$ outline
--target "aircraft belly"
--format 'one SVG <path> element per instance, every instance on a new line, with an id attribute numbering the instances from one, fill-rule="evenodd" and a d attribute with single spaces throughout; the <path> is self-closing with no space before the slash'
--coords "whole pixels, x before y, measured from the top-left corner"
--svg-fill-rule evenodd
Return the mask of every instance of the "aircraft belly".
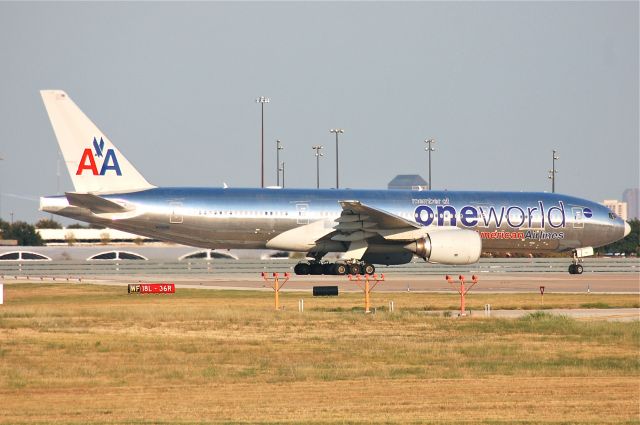
<path id="1" fill-rule="evenodd" d="M 185 243 L 201 246 L 203 245 L 230 248 L 265 248 L 265 241 L 278 232 L 274 228 L 273 219 L 259 220 L 246 219 L 238 217 L 218 217 L 184 216 L 181 223 L 170 223 L 167 216 L 157 215 L 149 215 L 140 219 L 130 220 L 130 225 L 135 227 L 140 231 L 148 232 L 156 237 L 164 239 L 173 239 L 180 238 Z"/>
<path id="2" fill-rule="evenodd" d="M 131 219 L 115 220 L 100 219 L 84 208 L 71 206 L 55 212 L 56 214 L 82 221 L 104 225 L 108 227 L 159 240 L 178 243 L 193 246 L 212 248 L 262 249 L 266 247 L 266 241 L 289 229 L 297 227 L 295 220 L 287 219 L 259 219 L 235 217 L 222 218 L 191 216 L 184 216 L 181 223 L 171 223 L 170 217 L 166 214 L 160 214 L 146 213 Z"/>

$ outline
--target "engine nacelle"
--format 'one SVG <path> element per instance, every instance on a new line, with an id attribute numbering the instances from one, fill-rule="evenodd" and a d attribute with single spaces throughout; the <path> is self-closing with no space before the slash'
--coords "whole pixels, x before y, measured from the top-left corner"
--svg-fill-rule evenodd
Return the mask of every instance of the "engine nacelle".
<path id="1" fill-rule="evenodd" d="M 426 238 L 421 238 L 403 247 L 432 263 L 437 263 L 455 265 L 471 264 L 477 262 L 480 257 L 482 249 L 482 244 L 481 239 L 478 233 L 474 231 L 466 229 L 453 228 L 447 229 L 438 229 L 429 233 Z"/>

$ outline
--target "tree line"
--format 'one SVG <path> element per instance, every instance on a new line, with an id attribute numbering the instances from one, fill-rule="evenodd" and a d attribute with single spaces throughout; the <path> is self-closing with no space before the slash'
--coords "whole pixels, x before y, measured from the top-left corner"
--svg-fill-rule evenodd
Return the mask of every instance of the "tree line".
<path id="1" fill-rule="evenodd" d="M 34 225 L 22 221 L 18 221 L 11 223 L 0 219 L 0 239 L 11 240 L 16 240 L 19 246 L 41 246 L 45 243 L 35 229 L 62 229 L 63 227 L 60 223 L 54 220 L 43 218 Z M 67 229 L 75 229 L 92 228 L 103 229 L 103 226 L 91 225 L 84 225 L 78 223 L 67 226 Z"/>

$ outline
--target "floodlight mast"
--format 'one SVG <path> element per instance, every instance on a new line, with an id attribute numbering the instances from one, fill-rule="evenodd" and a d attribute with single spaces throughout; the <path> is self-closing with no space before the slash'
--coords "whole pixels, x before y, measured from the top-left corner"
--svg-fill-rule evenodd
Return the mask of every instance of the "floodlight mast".
<path id="1" fill-rule="evenodd" d="M 558 171 L 555 166 L 555 161 L 559 159 L 559 157 L 556 150 L 553 150 L 552 167 L 553 168 L 549 171 L 549 175 L 548 178 L 551 179 L 552 185 L 552 193 L 555 193 L 555 178 Z"/>
<path id="2" fill-rule="evenodd" d="M 311 148 L 315 150 L 316 161 L 317 175 L 317 189 L 319 189 L 319 162 L 320 158 L 324 155 L 319 151 L 323 149 L 323 146 L 319 145 L 315 145 Z"/>
<path id="3" fill-rule="evenodd" d="M 433 138 L 430 138 L 423 141 L 427 144 L 427 147 L 425 147 L 425 150 L 428 151 L 428 189 L 432 191 L 431 166 L 431 152 L 435 150 L 435 148 L 431 144 L 435 144 L 435 140 Z"/>
<path id="4" fill-rule="evenodd" d="M 339 134 L 344 134 L 344 129 L 340 129 L 336 128 L 337 129 L 331 129 L 330 132 L 335 134 L 336 156 L 336 189 L 339 189 L 339 148 L 338 150 Z"/>
<path id="5" fill-rule="evenodd" d="M 261 187 L 263 188 L 265 187 L 264 182 L 264 104 L 270 102 L 270 98 L 261 96 L 256 99 L 256 103 L 260 103 L 261 107 Z"/>
<path id="6" fill-rule="evenodd" d="M 281 143 L 280 139 L 276 140 L 276 157 L 277 161 L 276 162 L 277 168 L 276 166 L 277 178 L 277 185 L 279 188 L 280 184 L 280 163 L 279 156 L 280 150 L 283 150 L 284 148 L 281 144 Z"/>

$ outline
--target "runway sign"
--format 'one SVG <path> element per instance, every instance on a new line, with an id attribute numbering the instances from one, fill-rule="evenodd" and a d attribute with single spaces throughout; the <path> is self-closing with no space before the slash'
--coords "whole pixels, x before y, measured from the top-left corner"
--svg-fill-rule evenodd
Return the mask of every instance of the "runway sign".
<path id="1" fill-rule="evenodd" d="M 128 284 L 128 290 L 129 294 L 134 293 L 147 294 L 160 293 L 160 294 L 164 293 L 168 294 L 171 293 L 175 293 L 175 284 L 171 283 L 142 283 L 138 284 Z"/>

